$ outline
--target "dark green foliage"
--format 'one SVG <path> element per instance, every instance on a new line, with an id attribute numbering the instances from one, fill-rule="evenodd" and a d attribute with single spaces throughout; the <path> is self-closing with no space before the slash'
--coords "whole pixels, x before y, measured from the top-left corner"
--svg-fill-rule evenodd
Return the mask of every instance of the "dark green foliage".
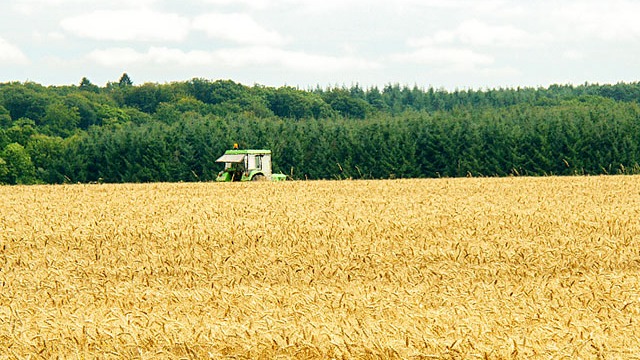
<path id="1" fill-rule="evenodd" d="M 5 134 L 8 139 L 8 143 L 14 142 L 23 145 L 27 144 L 31 136 L 37 134 L 37 131 L 35 123 L 32 119 L 22 118 L 16 121 L 12 126 L 5 131 Z"/>
<path id="2" fill-rule="evenodd" d="M 74 131 L 78 128 L 81 119 L 78 108 L 74 107 L 70 107 L 63 103 L 53 103 L 48 105 L 46 109 L 44 118 L 42 120 L 40 125 L 44 134 L 66 137 L 74 133 Z"/>
<path id="3" fill-rule="evenodd" d="M 0 184 L 4 184 L 8 183 L 9 179 L 8 177 L 10 171 L 5 160 L 1 157 L 0 158 Z"/>
<path id="4" fill-rule="evenodd" d="M 3 159 L 4 164 L 0 164 L 3 169 L 0 169 L 0 176 L 1 174 L 0 183 L 11 184 L 32 184 L 36 182 L 36 177 L 35 168 L 28 153 L 23 146 L 17 143 L 8 144 L 1 153 L 0 151 L 0 159 Z"/>
<path id="5" fill-rule="evenodd" d="M 331 106 L 331 108 L 346 117 L 364 119 L 371 110 L 371 106 L 365 99 L 364 93 L 356 86 L 352 91 L 348 91 L 345 89 L 334 89 L 323 94 L 324 101 Z"/>
<path id="6" fill-rule="evenodd" d="M 0 88 L 0 103 L 5 109 L 9 111 L 10 117 L 15 120 L 23 118 L 29 118 L 35 121 L 37 125 L 45 115 L 46 108 L 50 101 L 49 94 L 46 89 L 39 85 L 31 83 L 20 84 L 20 83 L 3 84 Z"/>
<path id="7" fill-rule="evenodd" d="M 222 166 L 214 160 L 237 142 L 243 148 L 268 148 L 273 150 L 274 169 L 297 179 L 323 179 L 538 175 L 611 174 L 640 172 L 640 83 L 605 85 L 554 85 L 547 88 L 530 88 L 446 91 L 441 89 L 410 87 L 391 84 L 382 88 L 364 89 L 358 86 L 303 91 L 292 87 L 271 88 L 258 85 L 250 87 L 227 80 L 194 79 L 182 83 L 133 85 L 127 74 L 118 81 L 99 88 L 84 77 L 79 86 L 45 87 L 32 83 L 0 83 L 0 182 L 9 184 L 93 182 L 212 181 Z"/>
<path id="8" fill-rule="evenodd" d="M 74 109 L 77 113 L 78 117 L 76 127 L 85 130 L 94 125 L 98 125 L 98 118 L 96 108 L 96 104 L 80 93 L 74 93 L 66 96 L 61 102 L 69 109 Z"/>
<path id="9" fill-rule="evenodd" d="M 331 117 L 332 113 L 330 106 L 321 97 L 316 94 L 308 92 L 304 92 L 291 87 L 281 87 L 266 94 L 268 104 L 270 109 L 275 116 L 292 119 L 315 118 Z"/>
<path id="10" fill-rule="evenodd" d="M 100 89 L 99 87 L 91 83 L 91 82 L 88 78 L 84 77 L 83 77 L 80 83 L 79 88 L 82 90 L 91 92 L 96 93 L 98 93 Z"/>
<path id="11" fill-rule="evenodd" d="M 41 181 L 52 184 L 58 184 L 66 182 L 65 175 L 66 169 L 64 159 L 65 144 L 63 139 L 59 137 L 52 137 L 40 134 L 31 137 L 26 149 L 34 166 L 36 177 Z"/>
<path id="12" fill-rule="evenodd" d="M 8 110 L 2 106 L 0 106 L 0 129 L 6 128 L 12 125 L 12 120 Z"/>
<path id="13" fill-rule="evenodd" d="M 123 97 L 124 105 L 128 107 L 132 107 L 149 114 L 153 114 L 156 110 L 159 104 L 165 102 L 170 102 L 173 96 L 166 88 L 155 84 L 147 83 L 140 86 L 128 86 L 123 89 Z"/>
<path id="14" fill-rule="evenodd" d="M 120 79 L 119 78 L 118 85 L 121 87 L 128 87 L 133 85 L 133 83 L 128 74 L 127 73 L 123 73 L 123 74 Z"/>

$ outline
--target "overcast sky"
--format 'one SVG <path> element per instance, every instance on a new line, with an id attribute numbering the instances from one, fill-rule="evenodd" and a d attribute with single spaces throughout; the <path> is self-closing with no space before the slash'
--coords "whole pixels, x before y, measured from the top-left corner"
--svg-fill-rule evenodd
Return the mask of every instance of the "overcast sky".
<path id="1" fill-rule="evenodd" d="M 258 84 L 277 87 L 287 85 L 308 88 L 359 84 L 364 87 L 392 84 L 453 89 L 476 89 L 525 86 L 547 86 L 554 83 L 566 84 L 631 82 L 640 80 L 640 0 L 580 1 L 450 0 L 133 0 L 15 0 L 0 2 L 0 81 L 32 81 L 47 85 L 79 84 L 83 76 L 98 85 L 117 80 L 126 71 L 134 83 L 184 81 L 194 78 L 229 79 L 248 85 Z"/>

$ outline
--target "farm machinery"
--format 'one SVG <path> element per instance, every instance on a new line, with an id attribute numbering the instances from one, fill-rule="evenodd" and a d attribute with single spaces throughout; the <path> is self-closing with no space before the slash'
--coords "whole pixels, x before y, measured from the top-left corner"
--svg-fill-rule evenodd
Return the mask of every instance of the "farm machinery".
<path id="1" fill-rule="evenodd" d="M 257 150 L 239 149 L 234 144 L 234 149 L 228 150 L 220 157 L 215 161 L 219 163 L 224 163 L 224 168 L 217 176 L 216 181 L 220 182 L 243 181 L 258 181 L 262 180 L 279 181 L 283 181 L 287 178 L 285 174 L 272 173 L 271 150 Z"/>

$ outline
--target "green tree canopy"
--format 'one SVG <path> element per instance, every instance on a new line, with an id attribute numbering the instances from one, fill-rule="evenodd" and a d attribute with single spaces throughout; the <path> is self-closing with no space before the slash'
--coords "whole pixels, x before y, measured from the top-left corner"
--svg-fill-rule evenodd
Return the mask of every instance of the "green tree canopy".
<path id="1" fill-rule="evenodd" d="M 79 85 L 79 89 L 82 90 L 96 93 L 99 92 L 100 88 L 92 83 L 91 82 L 88 78 L 84 77 L 83 77 Z"/>
<path id="2" fill-rule="evenodd" d="M 6 162 L 1 156 L 0 159 L 0 184 L 8 184 L 9 180 L 8 176 L 9 174 L 9 170 Z"/>
<path id="3" fill-rule="evenodd" d="M 33 83 L 0 83 L 0 133 L 1 181 L 7 183 L 109 181 L 209 181 L 221 167 L 214 160 L 235 142 L 244 147 L 272 148 L 275 167 L 298 179 L 537 175 L 640 173 L 640 83 L 555 85 L 544 88 L 471 89 L 448 91 L 444 89 L 412 87 L 390 84 L 381 88 L 363 88 L 358 85 L 304 90 L 288 86 L 276 88 L 258 85 L 248 86 L 229 80 L 193 79 L 185 82 L 133 84 L 125 72 L 121 80 L 98 88 L 85 77 L 78 86 L 44 86 Z"/>
<path id="4" fill-rule="evenodd" d="M 133 83 L 128 74 L 127 73 L 123 73 L 118 82 L 118 85 L 121 87 L 128 87 L 133 85 Z"/>
<path id="5" fill-rule="evenodd" d="M 42 123 L 44 126 L 44 132 L 50 133 L 52 135 L 66 137 L 72 134 L 79 126 L 81 119 L 78 108 L 74 107 L 69 107 L 63 103 L 55 103 L 48 106 Z"/>
<path id="6" fill-rule="evenodd" d="M 0 151 L 0 156 L 4 161 L 6 165 L 6 175 L 0 181 L 9 184 L 32 184 L 36 182 L 36 175 L 35 168 L 29 155 L 23 146 L 17 143 L 8 144 L 1 153 Z"/>
<path id="7" fill-rule="evenodd" d="M 0 129 L 5 128 L 7 128 L 12 125 L 12 120 L 9 112 L 4 106 L 0 105 Z"/>

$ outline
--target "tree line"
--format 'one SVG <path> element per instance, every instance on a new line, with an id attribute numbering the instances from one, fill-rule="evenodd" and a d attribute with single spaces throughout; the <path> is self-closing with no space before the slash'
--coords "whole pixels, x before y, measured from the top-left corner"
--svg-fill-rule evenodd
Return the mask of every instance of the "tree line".
<path id="1" fill-rule="evenodd" d="M 135 85 L 126 73 L 119 80 L 100 87 L 83 78 L 79 85 L 45 86 L 30 82 L 0 83 L 0 183 L 9 184 L 99 182 L 208 181 L 214 179 L 221 166 L 214 161 L 235 142 L 246 148 L 268 148 L 273 151 L 274 167 L 295 179 L 314 179 L 548 175 L 640 173 L 640 83 L 555 85 L 544 88 L 518 88 L 448 91 L 441 89 L 388 85 L 382 88 L 351 86 L 305 89 L 286 87 L 247 86 L 228 80 L 195 79 L 164 84 L 149 83 Z"/>

